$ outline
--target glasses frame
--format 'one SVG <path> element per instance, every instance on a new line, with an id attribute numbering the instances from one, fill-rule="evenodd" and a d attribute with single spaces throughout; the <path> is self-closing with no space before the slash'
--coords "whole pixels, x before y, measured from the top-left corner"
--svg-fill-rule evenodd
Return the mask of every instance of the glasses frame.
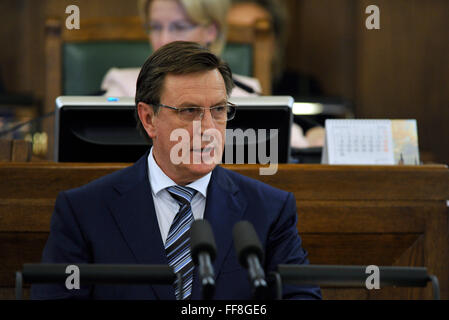
<path id="1" fill-rule="evenodd" d="M 185 120 L 181 118 L 181 114 L 180 111 L 184 109 L 201 109 L 200 117 L 199 121 L 200 121 L 204 118 L 205 110 L 208 109 L 210 113 L 211 109 L 214 109 L 219 107 L 223 107 L 223 105 L 219 105 L 207 108 L 205 107 L 196 106 L 179 108 L 180 107 L 173 107 L 159 103 L 157 104 L 151 104 L 157 107 L 162 107 L 170 109 L 176 111 L 178 118 L 182 120 L 182 121 L 186 121 Z M 211 115 L 212 119 L 216 122 L 222 122 L 224 123 L 234 119 L 236 113 L 237 105 L 234 104 L 230 102 L 226 102 L 226 107 L 228 108 L 232 108 L 233 112 L 232 117 L 228 117 L 225 121 L 221 120 L 217 120 L 213 117 L 211 112 Z M 196 120 L 192 120 L 192 122 L 194 121 L 198 121 Z"/>

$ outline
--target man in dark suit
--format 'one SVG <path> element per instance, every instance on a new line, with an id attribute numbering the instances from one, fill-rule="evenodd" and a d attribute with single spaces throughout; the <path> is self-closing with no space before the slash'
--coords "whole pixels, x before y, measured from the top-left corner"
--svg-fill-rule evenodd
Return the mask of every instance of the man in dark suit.
<path id="1" fill-rule="evenodd" d="M 81 277 L 81 289 L 68 290 L 64 285 L 32 285 L 32 298 L 41 299 L 74 298 L 119 299 L 201 299 L 199 279 L 190 257 L 189 226 L 194 219 L 206 219 L 211 223 L 217 246 L 217 256 L 213 264 L 216 278 L 215 299 L 252 299 L 251 287 L 246 270 L 239 265 L 232 243 L 232 228 L 238 221 L 247 220 L 253 224 L 265 251 L 264 269 L 267 273 L 280 264 L 308 264 L 296 227 L 297 217 L 295 200 L 292 194 L 216 166 L 223 152 L 226 122 L 234 117 L 235 109 L 227 100 L 232 88 L 232 74 L 227 64 L 207 50 L 196 44 L 188 42 L 175 42 L 158 49 L 144 64 L 137 81 L 136 106 L 139 128 L 144 135 L 152 140 L 152 149 L 132 166 L 99 179 L 77 189 L 61 192 L 56 201 L 49 238 L 44 250 L 42 262 L 79 264 L 86 263 L 117 264 L 169 264 L 182 275 L 184 285 L 179 292 L 176 285 L 105 285 L 83 286 Z M 320 288 L 316 287 L 283 286 L 283 298 L 321 298 Z"/>

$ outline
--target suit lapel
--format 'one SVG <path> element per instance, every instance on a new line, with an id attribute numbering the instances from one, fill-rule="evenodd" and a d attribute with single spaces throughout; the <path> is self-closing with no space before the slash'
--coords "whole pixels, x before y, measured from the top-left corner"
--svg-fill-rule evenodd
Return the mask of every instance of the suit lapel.
<path id="1" fill-rule="evenodd" d="M 147 155 L 141 158 L 136 164 L 129 168 L 129 172 L 125 173 L 125 177 L 121 183 L 116 185 L 115 188 L 121 195 L 110 203 L 110 209 L 125 240 L 139 264 L 160 264 L 167 265 L 167 261 L 165 252 L 156 215 L 148 176 Z M 156 294 L 160 299 L 167 300 L 175 298 L 174 290 L 173 286 L 167 285 L 153 285 L 152 287 Z"/>
<path id="2" fill-rule="evenodd" d="M 147 153 L 123 174 L 123 180 L 114 186 L 119 196 L 109 203 L 109 207 L 125 240 L 139 264 L 160 264 L 167 265 L 167 260 L 156 215 L 148 176 Z M 247 206 L 246 200 L 239 194 L 239 190 L 223 168 L 217 166 L 212 173 L 208 188 L 204 218 L 208 220 L 211 225 L 217 246 L 217 255 L 213 265 L 216 278 L 219 273 L 226 257 L 232 249 L 232 229 L 235 223 L 240 220 Z M 155 293 L 162 300 L 175 300 L 174 286 L 166 285 L 151 285 Z M 192 299 L 201 299 L 201 290 L 198 275 L 195 268 L 195 273 L 192 291 Z"/>
<path id="3" fill-rule="evenodd" d="M 226 257 L 232 249 L 232 231 L 234 224 L 240 220 L 246 208 L 247 203 L 245 199 L 241 197 L 237 186 L 233 182 L 223 168 L 217 166 L 214 170 L 211 177 L 208 188 L 204 219 L 208 220 L 210 224 L 214 235 L 217 248 L 217 255 L 213 265 L 216 279 L 220 271 Z M 195 271 L 192 293 L 192 299 L 201 299 L 201 288 L 197 272 Z"/>

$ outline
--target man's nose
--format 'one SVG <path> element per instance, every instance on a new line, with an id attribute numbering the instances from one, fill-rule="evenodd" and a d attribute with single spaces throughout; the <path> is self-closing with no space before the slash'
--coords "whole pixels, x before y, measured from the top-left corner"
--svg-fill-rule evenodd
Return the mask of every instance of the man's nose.
<path id="1" fill-rule="evenodd" d="M 215 122 L 209 109 L 205 109 L 204 112 L 201 124 L 202 130 L 203 133 L 205 129 L 206 130 L 210 128 L 214 128 L 215 126 Z"/>

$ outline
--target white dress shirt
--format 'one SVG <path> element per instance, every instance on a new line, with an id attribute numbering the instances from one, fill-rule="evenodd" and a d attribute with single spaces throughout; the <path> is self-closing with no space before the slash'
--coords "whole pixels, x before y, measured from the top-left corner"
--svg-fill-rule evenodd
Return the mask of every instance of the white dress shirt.
<path id="1" fill-rule="evenodd" d="M 167 176 L 158 165 L 153 157 L 152 148 L 151 149 L 147 160 L 148 164 L 149 179 L 151 187 L 153 200 L 157 218 L 162 240 L 165 246 L 166 239 L 172 223 L 179 209 L 179 204 L 170 194 L 166 189 L 177 184 Z M 203 177 L 187 185 L 187 187 L 194 188 L 197 192 L 191 201 L 192 212 L 195 220 L 199 219 L 203 219 L 206 203 L 207 189 L 211 176 L 211 172 Z"/>

